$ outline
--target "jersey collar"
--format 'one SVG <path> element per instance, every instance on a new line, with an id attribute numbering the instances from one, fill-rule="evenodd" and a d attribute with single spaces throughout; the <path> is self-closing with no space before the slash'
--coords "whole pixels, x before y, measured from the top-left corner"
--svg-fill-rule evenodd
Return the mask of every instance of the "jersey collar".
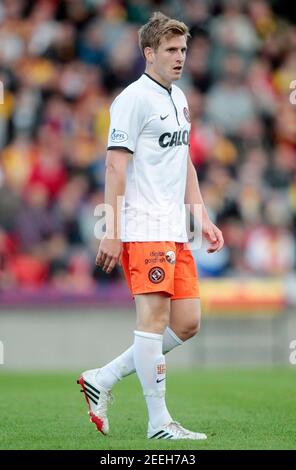
<path id="1" fill-rule="evenodd" d="M 170 89 L 167 88 L 156 80 L 149 75 L 148 73 L 144 72 L 143 76 L 144 75 L 150 79 L 155 85 L 155 89 L 156 88 L 160 91 L 161 89 L 167 93 L 171 94 L 172 90 L 172 87 L 170 87 Z M 160 87 L 162 88 L 159 88 Z"/>

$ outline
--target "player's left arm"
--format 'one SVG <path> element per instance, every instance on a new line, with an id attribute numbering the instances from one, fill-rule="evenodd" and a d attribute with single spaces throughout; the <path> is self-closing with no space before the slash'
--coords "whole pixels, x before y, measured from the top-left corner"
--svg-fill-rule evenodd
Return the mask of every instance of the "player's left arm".
<path id="1" fill-rule="evenodd" d="M 190 212 L 194 215 L 194 205 L 201 205 L 202 211 L 202 233 L 204 238 L 208 241 L 210 246 L 207 251 L 211 253 L 221 250 L 224 244 L 223 236 L 221 231 L 210 219 L 207 212 L 201 193 L 198 180 L 197 174 L 193 164 L 190 156 L 188 152 L 187 178 L 186 183 L 185 200 L 185 204 L 188 204 L 190 207 Z"/>

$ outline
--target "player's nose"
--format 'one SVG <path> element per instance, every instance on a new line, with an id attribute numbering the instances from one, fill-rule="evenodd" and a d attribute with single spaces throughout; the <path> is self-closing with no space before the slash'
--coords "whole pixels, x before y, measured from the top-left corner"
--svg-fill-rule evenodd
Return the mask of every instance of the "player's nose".
<path id="1" fill-rule="evenodd" d="M 184 58 L 183 55 L 182 51 L 179 51 L 178 53 L 177 60 L 178 64 L 183 63 Z"/>

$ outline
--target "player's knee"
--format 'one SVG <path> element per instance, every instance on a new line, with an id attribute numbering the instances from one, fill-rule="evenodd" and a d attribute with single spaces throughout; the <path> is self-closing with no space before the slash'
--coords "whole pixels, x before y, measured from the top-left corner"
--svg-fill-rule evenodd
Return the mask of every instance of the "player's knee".
<path id="1" fill-rule="evenodd" d="M 166 326 L 166 323 L 158 320 L 154 321 L 144 322 L 138 322 L 137 325 L 137 329 L 141 331 L 149 332 L 154 333 L 163 334 L 164 331 Z"/>
<path id="2" fill-rule="evenodd" d="M 150 332 L 163 333 L 164 330 L 168 323 L 168 319 L 169 317 L 167 312 L 163 312 L 159 311 L 161 312 L 154 312 L 149 315 L 143 315 L 138 319 L 137 326 L 140 330 Z"/>
<path id="3" fill-rule="evenodd" d="M 165 297 L 158 294 L 151 295 L 144 295 L 136 297 L 137 313 L 137 328 L 143 331 L 151 332 L 160 333 L 162 334 L 169 321 L 170 308 L 170 304 L 169 299 Z"/>
<path id="4" fill-rule="evenodd" d="M 189 339 L 197 334 L 200 328 L 200 321 L 199 319 L 195 319 L 184 325 L 182 327 L 180 334 L 181 339 L 184 341 L 188 340 Z"/>
<path id="5" fill-rule="evenodd" d="M 187 328 L 187 339 L 188 339 L 196 335 L 198 332 L 200 328 L 200 326 L 199 322 L 194 322 L 196 323 L 189 324 Z"/>

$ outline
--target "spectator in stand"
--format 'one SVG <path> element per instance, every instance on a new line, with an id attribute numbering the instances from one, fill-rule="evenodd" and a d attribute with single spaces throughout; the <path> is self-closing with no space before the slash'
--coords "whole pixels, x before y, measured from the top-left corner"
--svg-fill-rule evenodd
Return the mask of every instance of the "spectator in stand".
<path id="1" fill-rule="evenodd" d="M 145 65 L 138 49 L 136 32 L 156 8 L 153 1 L 56 1 L 3 0 L 0 4 L 0 79 L 4 85 L 4 103 L 0 105 L 0 253 L 2 264 L 0 289 L 16 286 L 42 286 L 44 282 L 68 291 L 77 287 L 80 267 L 83 272 L 81 283 L 87 293 L 95 285 L 119 279 L 120 271 L 114 271 L 113 278 L 108 277 L 89 262 L 97 251 L 98 241 L 93 237 L 94 207 L 100 202 L 104 186 L 104 165 L 110 104 L 123 88 L 142 74 Z M 161 0 L 156 3 L 161 11 L 190 25 L 192 37 L 188 44 L 187 65 L 180 85 L 187 95 L 191 116 L 190 153 L 198 172 L 208 212 L 224 231 L 226 247 L 212 266 L 202 252 L 197 252 L 201 275 L 287 275 L 295 270 L 296 220 L 296 106 L 289 101 L 291 80 L 295 80 L 296 60 L 296 34 L 295 17 L 281 17 L 277 12 L 284 9 L 280 2 L 231 0 L 170 2 Z M 267 261 L 263 251 L 271 246 L 274 254 Z M 25 277 L 24 272 L 33 272 L 31 279 Z M 279 220 L 280 213 L 290 216 Z"/>

